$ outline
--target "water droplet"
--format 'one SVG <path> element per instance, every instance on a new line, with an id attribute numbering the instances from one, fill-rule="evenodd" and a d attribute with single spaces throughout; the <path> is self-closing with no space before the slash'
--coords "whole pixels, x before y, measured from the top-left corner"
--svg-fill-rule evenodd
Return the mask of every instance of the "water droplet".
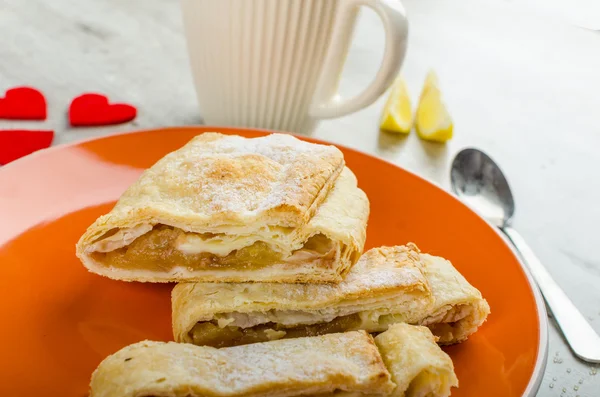
<path id="1" fill-rule="evenodd" d="M 554 357 L 553 362 L 553 363 L 557 363 L 559 364 L 563 362 L 563 359 L 559 357 Z"/>
<path id="2" fill-rule="evenodd" d="M 567 368 L 566 372 L 569 373 L 571 373 L 571 369 L 569 368 Z"/>
<path id="3" fill-rule="evenodd" d="M 562 391 L 562 393 L 565 393 L 566 392 L 566 388 L 563 388 Z"/>
<path id="4" fill-rule="evenodd" d="M 582 379 L 581 379 L 577 382 L 580 384 L 582 384 L 584 380 Z"/>
<path id="5" fill-rule="evenodd" d="M 555 351 L 555 356 L 558 356 L 559 354 L 558 350 L 556 353 Z"/>
<path id="6" fill-rule="evenodd" d="M 552 380 L 555 381 L 557 380 L 557 377 L 553 377 Z"/>
<path id="7" fill-rule="evenodd" d="M 579 387 L 579 386 L 576 385 L 572 388 L 576 391 L 578 391 Z"/>
<path id="8" fill-rule="evenodd" d="M 549 386 L 549 388 L 554 388 L 554 383 L 550 383 Z"/>
<path id="9" fill-rule="evenodd" d="M 591 369 L 589 373 L 591 374 L 589 375 L 595 376 L 597 373 L 597 369 L 598 368 L 595 367 L 591 368 Z"/>

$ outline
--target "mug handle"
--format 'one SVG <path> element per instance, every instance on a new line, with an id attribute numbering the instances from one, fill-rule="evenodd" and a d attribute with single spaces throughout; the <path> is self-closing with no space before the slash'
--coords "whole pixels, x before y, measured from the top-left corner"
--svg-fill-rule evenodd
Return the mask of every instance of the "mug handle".
<path id="1" fill-rule="evenodd" d="M 312 106 L 309 111 L 310 116 L 319 119 L 336 118 L 359 110 L 375 102 L 391 85 L 399 71 L 406 53 L 408 33 L 408 24 L 404 8 L 398 0 L 344 0 L 339 2 L 341 9 L 335 20 L 330 47 L 325 57 L 323 68 L 320 75 Z M 385 32 L 385 49 L 383 59 L 379 70 L 371 84 L 355 97 L 341 99 L 337 93 L 337 86 L 350 41 L 344 39 L 352 33 L 358 10 L 360 6 L 365 6 L 374 10 L 382 20 Z"/>

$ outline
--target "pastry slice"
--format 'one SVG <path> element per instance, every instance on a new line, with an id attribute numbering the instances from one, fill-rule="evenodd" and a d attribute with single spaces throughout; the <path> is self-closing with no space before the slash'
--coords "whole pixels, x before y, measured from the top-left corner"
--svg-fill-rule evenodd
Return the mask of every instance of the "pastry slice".
<path id="1" fill-rule="evenodd" d="M 450 263 L 442 258 L 421 254 L 415 244 L 404 246 L 374 248 L 365 253 L 343 281 L 336 285 L 303 285 L 248 283 L 232 284 L 180 283 L 172 291 L 172 316 L 175 341 L 220 347 L 260 342 L 277 339 L 310 336 L 364 329 L 369 332 L 382 332 L 394 323 L 427 324 L 444 344 L 463 341 L 482 324 L 490 310 L 479 291 L 470 285 Z"/>
<path id="2" fill-rule="evenodd" d="M 464 341 L 483 324 L 490 312 L 490 307 L 479 291 L 468 282 L 452 265 L 449 261 L 443 258 L 425 254 L 421 254 L 427 279 L 434 297 L 434 306 L 426 316 L 419 320 L 419 324 L 428 326 L 439 339 L 438 343 L 445 345 Z"/>
<path id="3" fill-rule="evenodd" d="M 305 142 L 283 133 L 252 139 L 215 133 L 203 133 L 182 148 L 167 155 L 144 173 L 122 196 L 110 213 L 102 216 L 88 228 L 77 244 L 77 255 L 90 271 L 110 278 L 129 281 L 163 282 L 174 281 L 229 282 L 253 281 L 297 283 L 338 283 L 362 254 L 369 208 L 367 197 L 357 186 L 356 178 L 345 165 L 342 153 L 336 147 Z"/>
<path id="4" fill-rule="evenodd" d="M 399 323 L 390 326 L 388 330 L 375 337 L 375 342 L 380 352 L 384 362 L 391 375 L 396 387 L 390 396 L 399 397 L 409 396 L 424 397 L 450 396 L 452 387 L 458 387 L 458 381 L 451 358 L 437 346 L 435 337 L 428 328 Z"/>
<path id="5" fill-rule="evenodd" d="M 451 360 L 435 343 L 435 339 L 427 328 L 404 325 L 398 325 L 378 336 L 374 344 L 372 337 L 363 331 L 277 341 L 220 349 L 183 344 L 145 341 L 126 347 L 105 359 L 92 375 L 90 397 L 251 397 L 258 396 L 281 397 L 303 396 L 342 397 L 372 396 L 445 397 L 450 394 L 450 388 L 458 385 Z"/>

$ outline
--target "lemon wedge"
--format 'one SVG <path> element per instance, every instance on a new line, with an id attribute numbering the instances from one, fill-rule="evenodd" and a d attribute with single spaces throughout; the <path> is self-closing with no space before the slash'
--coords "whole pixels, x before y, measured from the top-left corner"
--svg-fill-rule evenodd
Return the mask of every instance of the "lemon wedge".
<path id="1" fill-rule="evenodd" d="M 442 99 L 438 81 L 436 73 L 432 71 L 428 75 L 425 81 L 421 94 L 416 114 L 416 128 L 418 136 L 425 140 L 439 142 L 445 142 L 452 138 L 453 134 L 453 122 Z"/>
<path id="2" fill-rule="evenodd" d="M 380 122 L 380 129 L 391 132 L 404 134 L 408 134 L 412 128 L 413 122 L 413 117 L 410 98 L 405 81 L 400 77 L 398 77 L 393 85 L 383 111 Z"/>

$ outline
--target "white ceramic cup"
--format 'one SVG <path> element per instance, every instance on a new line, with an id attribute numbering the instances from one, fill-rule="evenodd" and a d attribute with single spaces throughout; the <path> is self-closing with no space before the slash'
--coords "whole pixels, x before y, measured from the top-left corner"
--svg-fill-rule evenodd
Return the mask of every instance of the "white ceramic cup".
<path id="1" fill-rule="evenodd" d="M 303 133 L 311 131 L 320 119 L 339 117 L 354 112 L 371 104 L 391 85 L 400 68 L 406 51 L 408 28 L 404 10 L 399 0 L 182 0 L 183 17 L 191 65 L 201 112 L 206 124 L 217 125 L 242 126 Z M 369 7 L 379 15 L 384 26 L 386 43 L 383 61 L 371 84 L 355 97 L 341 99 L 336 91 L 350 43 L 358 11 L 361 6 Z"/>

